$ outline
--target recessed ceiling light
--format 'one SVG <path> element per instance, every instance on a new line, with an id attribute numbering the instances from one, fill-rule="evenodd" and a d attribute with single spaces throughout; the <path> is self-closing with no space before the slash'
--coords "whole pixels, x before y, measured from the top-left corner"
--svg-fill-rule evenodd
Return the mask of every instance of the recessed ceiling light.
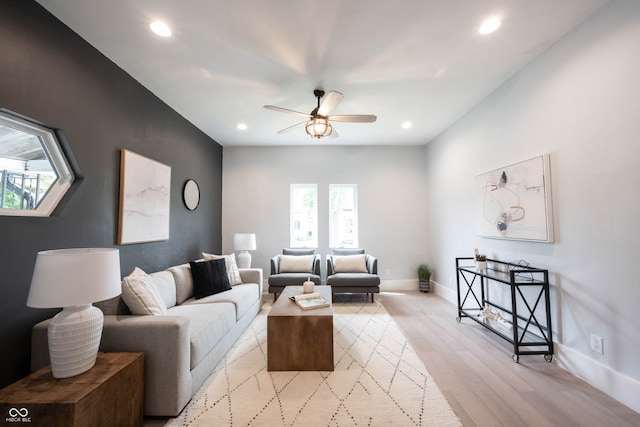
<path id="1" fill-rule="evenodd" d="M 150 24 L 150 27 L 153 32 L 158 35 L 162 37 L 168 37 L 172 35 L 171 30 L 164 22 L 158 21 L 154 21 L 154 22 Z"/>
<path id="2" fill-rule="evenodd" d="M 401 127 L 404 129 L 408 129 L 412 127 L 412 123 L 410 121 L 406 121 L 402 123 Z"/>
<path id="3" fill-rule="evenodd" d="M 240 123 L 237 125 L 237 129 L 241 131 L 247 130 L 248 128 L 248 126 L 244 123 Z"/>
<path id="4" fill-rule="evenodd" d="M 481 24 L 481 25 L 478 31 L 481 34 L 486 35 L 484 34 L 489 34 L 495 31 L 500 27 L 501 23 L 500 19 L 496 18 L 491 18 L 486 20 Z"/>

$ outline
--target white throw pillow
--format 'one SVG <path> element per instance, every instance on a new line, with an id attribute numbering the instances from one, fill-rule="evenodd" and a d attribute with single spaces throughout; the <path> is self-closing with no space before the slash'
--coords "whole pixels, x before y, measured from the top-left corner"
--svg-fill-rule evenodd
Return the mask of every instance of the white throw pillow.
<path id="1" fill-rule="evenodd" d="M 176 304 L 181 304 L 194 295 L 194 291 L 193 280 L 189 263 L 185 263 L 177 266 L 173 266 L 167 269 L 173 276 L 176 288 Z"/>
<path id="2" fill-rule="evenodd" d="M 279 273 L 309 273 L 313 274 L 313 265 L 314 255 L 281 255 L 279 266 Z"/>
<path id="3" fill-rule="evenodd" d="M 233 285 L 241 284 L 242 281 L 235 257 L 235 253 L 228 255 L 219 255 L 204 253 L 202 253 L 203 257 L 205 261 L 214 260 L 224 258 L 225 260 L 225 265 L 230 284 Z"/>
<path id="4" fill-rule="evenodd" d="M 349 255 L 333 256 L 333 265 L 335 273 L 368 273 L 366 262 L 366 254 L 359 254 L 357 255 Z"/>
<path id="5" fill-rule="evenodd" d="M 132 314 L 137 315 L 167 315 L 167 309 L 164 301 L 155 287 L 151 278 L 140 268 L 136 267 L 132 273 L 123 279 L 122 284 L 122 297 Z"/>

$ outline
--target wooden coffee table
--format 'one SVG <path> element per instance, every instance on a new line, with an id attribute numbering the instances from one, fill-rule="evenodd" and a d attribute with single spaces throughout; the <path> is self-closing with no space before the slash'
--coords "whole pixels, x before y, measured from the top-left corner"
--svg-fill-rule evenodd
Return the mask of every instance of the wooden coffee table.
<path id="1" fill-rule="evenodd" d="M 303 292 L 302 286 L 287 286 L 272 307 L 267 318 L 267 345 L 268 371 L 334 371 L 333 341 L 333 306 L 303 310 L 288 298 Z M 331 287 L 326 285 L 317 285 L 314 290 L 323 296 L 326 300 L 331 301 Z"/>

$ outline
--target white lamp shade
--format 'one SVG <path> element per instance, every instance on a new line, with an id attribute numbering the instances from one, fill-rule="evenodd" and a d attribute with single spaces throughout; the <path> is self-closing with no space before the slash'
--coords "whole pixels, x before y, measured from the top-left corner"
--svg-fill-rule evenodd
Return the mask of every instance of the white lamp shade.
<path id="1" fill-rule="evenodd" d="M 66 249 L 43 251 L 38 253 L 26 306 L 37 308 L 52 308 L 85 305 L 115 297 L 121 293 L 120 261 L 118 248 L 83 248 L 79 249 Z"/>
<path id="2" fill-rule="evenodd" d="M 234 242 L 233 244 L 234 250 L 246 251 L 247 250 L 256 250 L 256 238 L 255 234 L 243 233 L 236 233 L 234 236 Z"/>

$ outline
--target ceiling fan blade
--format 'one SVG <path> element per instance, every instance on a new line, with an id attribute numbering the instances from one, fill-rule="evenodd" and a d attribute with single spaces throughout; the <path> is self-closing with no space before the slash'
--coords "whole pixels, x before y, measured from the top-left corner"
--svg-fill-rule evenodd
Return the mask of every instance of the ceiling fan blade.
<path id="1" fill-rule="evenodd" d="M 288 113 L 297 115 L 302 116 L 307 118 L 311 118 L 311 115 L 307 113 L 299 112 L 297 111 L 284 108 L 270 105 L 264 105 L 264 108 L 275 111 Z"/>
<path id="2" fill-rule="evenodd" d="M 327 117 L 329 121 L 344 122 L 358 122 L 365 123 L 374 122 L 378 119 L 375 115 L 332 115 Z"/>
<path id="3" fill-rule="evenodd" d="M 290 131 L 301 126 L 306 124 L 308 122 L 306 121 L 299 123 L 283 129 L 277 132 L 279 134 L 285 133 Z"/>
<path id="4" fill-rule="evenodd" d="M 322 101 L 318 109 L 317 114 L 323 116 L 327 116 L 338 104 L 343 98 L 343 94 L 339 92 L 334 91 L 330 91 L 324 96 Z"/>
<path id="5" fill-rule="evenodd" d="M 335 126 L 332 126 L 332 131 L 330 135 L 328 136 L 330 139 L 334 139 L 339 137 L 339 134 L 336 129 Z"/>

